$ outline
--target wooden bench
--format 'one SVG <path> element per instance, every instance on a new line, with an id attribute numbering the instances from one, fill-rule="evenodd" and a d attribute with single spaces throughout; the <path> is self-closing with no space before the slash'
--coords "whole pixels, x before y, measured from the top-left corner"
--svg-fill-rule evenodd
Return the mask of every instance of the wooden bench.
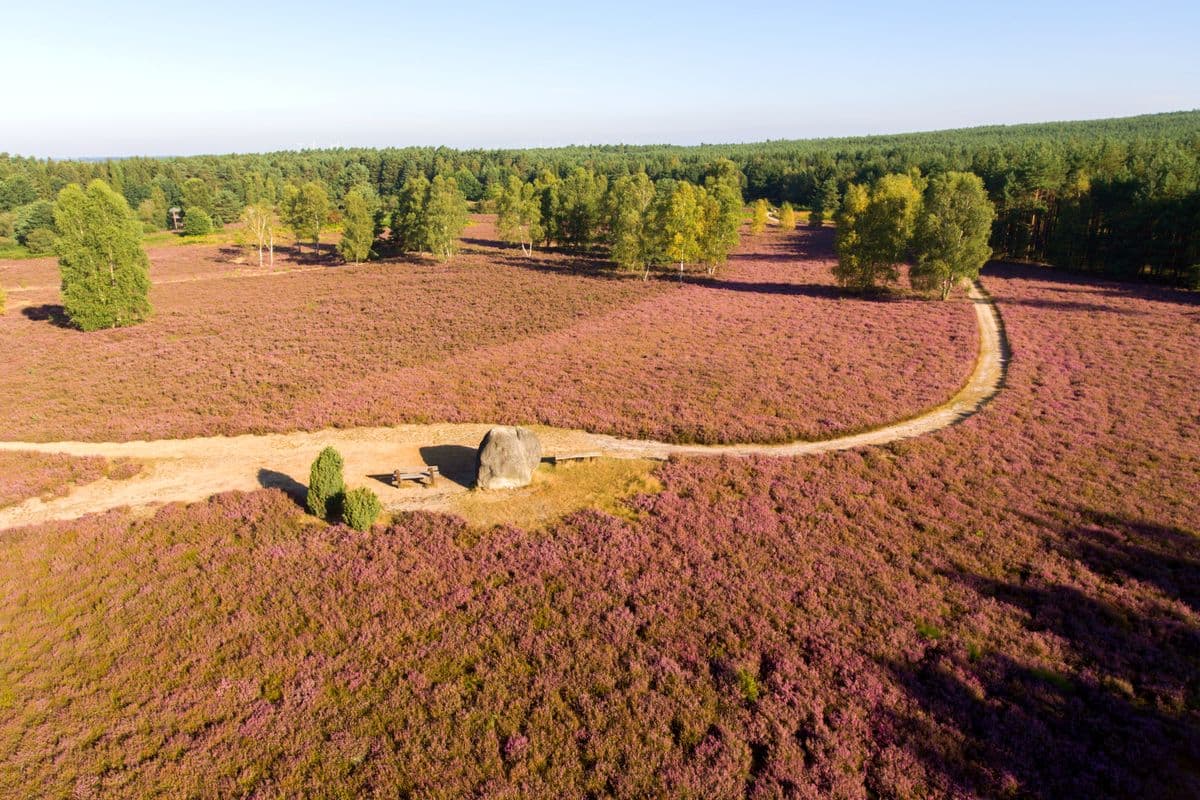
<path id="1" fill-rule="evenodd" d="M 429 487 L 435 486 L 440 473 L 438 466 L 430 466 L 425 468 L 416 468 L 404 470 L 396 470 L 393 474 L 393 482 L 396 487 L 400 487 L 404 481 L 413 481 Z"/>
<path id="2" fill-rule="evenodd" d="M 560 463 L 575 461 L 589 461 L 597 458 L 601 458 L 603 454 L 597 451 L 584 451 L 586 452 L 567 453 L 552 455 L 548 457 L 550 463 L 557 466 Z"/>

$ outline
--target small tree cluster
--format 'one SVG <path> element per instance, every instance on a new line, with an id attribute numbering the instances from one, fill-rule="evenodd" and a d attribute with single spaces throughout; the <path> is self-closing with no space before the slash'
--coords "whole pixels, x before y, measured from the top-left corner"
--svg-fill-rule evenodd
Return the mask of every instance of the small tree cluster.
<path id="1" fill-rule="evenodd" d="M 858 291 L 869 291 L 895 283 L 899 277 L 899 264 L 910 258 L 915 262 L 909 274 L 913 287 L 924 291 L 935 290 L 944 300 L 956 285 L 975 278 L 991 253 L 988 241 L 995 212 L 980 179 L 971 173 L 949 172 L 927 181 L 918 174 L 885 174 L 869 187 L 852 183 L 847 189 L 837 217 L 837 241 L 838 261 L 833 272 L 841 286 Z"/>
<path id="2" fill-rule="evenodd" d="M 311 465 L 309 485 L 306 496 L 306 508 L 309 513 L 329 522 L 343 521 L 352 528 L 362 531 L 368 530 L 382 511 L 378 497 L 369 488 L 358 488 L 347 491 L 344 482 L 344 460 L 338 451 L 331 447 L 325 447 Z"/>
<path id="3" fill-rule="evenodd" d="M 702 264 L 711 276 L 737 246 L 744 210 L 741 189 L 742 175 L 731 161 L 718 161 L 702 186 L 666 178 L 655 183 L 643 172 L 620 176 L 611 182 L 585 168 L 577 168 L 565 179 L 559 179 L 553 172 L 545 172 L 529 184 L 512 175 L 494 195 L 499 233 L 505 241 L 519 243 L 527 254 L 537 242 L 578 248 L 608 245 L 610 257 L 619 269 L 648 275 L 653 267 L 671 265 L 682 276 L 688 264 Z"/>
<path id="4" fill-rule="evenodd" d="M 297 251 L 302 240 L 312 241 L 314 253 L 319 253 L 320 232 L 328 217 L 331 207 L 329 196 L 323 185 L 316 181 L 309 181 L 300 186 L 290 184 L 284 185 L 280 207 L 280 212 L 283 222 L 293 233 L 297 243 Z"/>
<path id="5" fill-rule="evenodd" d="M 54 210 L 54 203 L 42 200 L 38 200 L 15 209 L 12 225 L 12 232 L 18 242 L 28 248 L 40 247 L 46 240 L 46 234 L 53 235 L 55 231 Z M 30 243 L 31 238 L 34 243 L 32 247 Z M 44 250 L 34 252 L 49 252 Z"/>
<path id="6" fill-rule="evenodd" d="M 393 245 L 403 252 L 429 252 L 442 261 L 447 260 L 456 252 L 458 239 L 469 222 L 469 211 L 466 198 L 459 189 L 455 178 L 438 175 L 430 182 L 424 175 L 417 175 L 406 182 L 399 196 L 396 209 L 392 217 L 391 236 Z"/>
<path id="7" fill-rule="evenodd" d="M 124 199 L 101 180 L 93 180 L 86 189 L 71 183 L 60 192 L 54 208 L 55 224 L 60 233 L 56 243 L 62 280 L 61 288 L 65 312 L 74 325 L 85 331 L 136 324 L 150 316 L 148 259 L 141 245 L 142 227 Z"/>
<path id="8" fill-rule="evenodd" d="M 542 239 L 544 235 L 542 225 L 541 202 L 534 184 L 522 182 L 517 176 L 509 176 L 506 183 L 500 186 L 494 194 L 494 199 L 497 216 L 497 228 L 501 240 L 513 244 L 519 244 L 526 255 L 531 254 L 534 243 Z"/>
<path id="9" fill-rule="evenodd" d="M 259 266 L 264 266 L 264 250 L 268 252 L 269 265 L 273 267 L 274 243 L 276 220 L 275 208 L 268 202 L 263 201 L 248 205 L 243 209 L 241 218 L 243 235 L 243 242 L 257 250 Z"/>

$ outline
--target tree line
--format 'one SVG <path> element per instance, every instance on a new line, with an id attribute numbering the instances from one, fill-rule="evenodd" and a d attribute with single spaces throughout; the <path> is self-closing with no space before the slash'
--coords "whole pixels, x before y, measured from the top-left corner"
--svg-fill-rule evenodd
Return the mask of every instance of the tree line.
<path id="1" fill-rule="evenodd" d="M 65 185 L 101 178 L 123 196 L 147 226 L 170 225 L 169 208 L 197 207 L 217 224 L 231 222 L 258 192 L 316 181 L 326 188 L 332 203 L 340 207 L 351 188 L 366 185 L 382 200 L 397 196 L 415 176 L 452 178 L 467 201 L 484 199 L 508 184 L 510 176 L 531 184 L 548 172 L 564 182 L 582 165 L 609 183 L 644 172 L 653 183 L 668 178 L 702 187 L 709 164 L 726 157 L 745 175 L 744 196 L 809 209 L 818 217 L 832 218 L 834 202 L 852 184 L 870 184 L 887 174 L 969 172 L 979 175 L 997 212 L 989 242 L 997 256 L 1043 262 L 1086 272 L 1188 284 L 1200 278 L 1200 112 L 1181 112 L 1110 120 L 989 127 L 904 135 L 699 146 L 607 146 L 509 150 L 454 150 L 447 148 L 342 149 L 158 159 L 141 158 L 101 161 L 55 161 L 0 155 L 0 238 L 46 248 L 53 225 L 51 202 Z"/>
<path id="2" fill-rule="evenodd" d="M 742 174 L 730 160 L 715 161 L 699 184 L 667 177 L 654 182 L 644 171 L 611 180 L 586 167 L 577 167 L 563 180 L 548 169 L 531 182 L 512 175 L 491 193 L 501 240 L 520 246 L 528 255 L 536 244 L 581 250 L 604 247 L 619 270 L 648 274 L 652 268 L 673 265 L 681 279 L 687 266 L 700 263 L 711 276 L 737 247 L 743 214 Z"/>

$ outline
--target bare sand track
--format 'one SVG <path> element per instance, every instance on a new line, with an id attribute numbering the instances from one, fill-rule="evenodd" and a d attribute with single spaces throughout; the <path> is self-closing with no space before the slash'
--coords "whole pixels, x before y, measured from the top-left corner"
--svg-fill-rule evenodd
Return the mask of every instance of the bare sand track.
<path id="1" fill-rule="evenodd" d="M 0 449 L 136 459 L 145 465 L 141 474 L 125 481 L 103 479 L 76 488 L 67 496 L 47 501 L 35 498 L 0 511 L 0 529 L 80 516 L 119 507 L 147 510 L 165 503 L 198 501 L 223 491 L 278 487 L 299 496 L 314 456 L 325 446 L 335 446 L 345 458 L 347 485 L 372 487 L 389 510 L 450 510 L 453 496 L 469 490 L 473 472 L 474 449 L 490 424 L 405 425 L 382 428 L 332 429 L 314 432 L 110 443 L 66 442 L 38 443 L 0 442 Z M 883 444 L 925 434 L 953 425 L 980 410 L 1001 389 L 1008 350 L 996 306 L 976 282 L 968 293 L 974 302 L 979 331 L 979 350 L 973 370 L 965 385 L 945 403 L 915 417 L 856 434 L 815 441 L 800 441 L 776 444 L 690 445 L 620 438 L 580 431 L 535 426 L 547 454 L 595 450 L 611 458 L 665 459 L 674 456 L 797 456 Z M 447 478 L 433 489 L 394 488 L 384 482 L 394 469 L 435 463 Z"/>

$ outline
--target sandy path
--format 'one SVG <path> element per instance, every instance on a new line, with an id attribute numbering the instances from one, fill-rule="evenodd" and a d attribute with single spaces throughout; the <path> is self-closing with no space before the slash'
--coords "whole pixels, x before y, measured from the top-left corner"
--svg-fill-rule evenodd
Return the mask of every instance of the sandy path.
<path id="1" fill-rule="evenodd" d="M 74 489 L 69 495 L 45 502 L 37 498 L 0 510 L 0 529 L 52 520 L 73 519 L 84 514 L 125 506 L 145 511 L 163 503 L 198 501 L 220 492 L 273 486 L 301 494 L 310 464 L 321 448 L 332 445 L 345 457 L 347 485 L 372 487 L 388 509 L 446 509 L 450 496 L 467 490 L 473 477 L 473 450 L 490 425 L 481 423 L 413 425 L 274 434 L 109 443 L 69 442 L 38 443 L 0 442 L 0 449 L 61 453 L 135 459 L 145 464 L 142 474 L 123 481 L 100 480 Z M 1007 349 L 997 308 L 976 282 L 970 289 L 979 328 L 979 350 L 974 368 L 966 384 L 944 404 L 916 417 L 857 434 L 816 441 L 800 441 L 780 444 L 684 445 L 621 438 L 582 431 L 535 426 L 547 454 L 575 451 L 599 451 L 610 457 L 665 459 L 673 455 L 796 456 L 875 445 L 925 434 L 947 427 L 975 413 L 1001 389 Z M 394 488 L 379 479 L 397 468 L 437 463 L 446 477 L 436 489 Z"/>

